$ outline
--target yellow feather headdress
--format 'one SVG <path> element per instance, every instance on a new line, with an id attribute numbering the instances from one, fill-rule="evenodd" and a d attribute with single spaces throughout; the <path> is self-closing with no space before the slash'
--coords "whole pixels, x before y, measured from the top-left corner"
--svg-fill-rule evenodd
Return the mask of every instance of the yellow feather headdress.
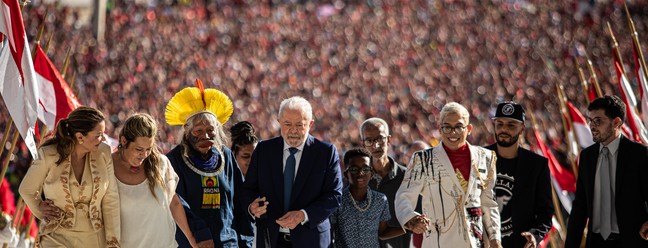
<path id="1" fill-rule="evenodd" d="M 171 99 L 166 107 L 165 114 L 166 122 L 170 125 L 184 125 L 189 118 L 199 113 L 207 112 L 215 115 L 221 124 L 224 125 L 233 113 L 233 105 L 229 97 L 219 90 L 213 89 L 204 89 L 202 81 L 198 79 L 196 81 L 196 87 L 188 87 L 175 94 Z"/>

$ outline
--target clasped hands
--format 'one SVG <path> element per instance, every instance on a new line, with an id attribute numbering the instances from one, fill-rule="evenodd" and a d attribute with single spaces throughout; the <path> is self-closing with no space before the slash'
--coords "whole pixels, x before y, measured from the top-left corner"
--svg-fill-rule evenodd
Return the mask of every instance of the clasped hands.
<path id="1" fill-rule="evenodd" d="M 42 213 L 44 222 L 49 223 L 50 221 L 57 220 L 62 217 L 63 211 L 59 208 L 55 206 L 52 200 L 48 199 L 44 200 L 46 201 L 43 201 L 39 204 L 39 208 Z"/>
<path id="2" fill-rule="evenodd" d="M 290 211 L 278 219 L 277 218 L 276 223 L 282 227 L 290 229 L 294 229 L 298 225 L 304 221 L 305 219 L 304 213 L 300 210 L 296 210 L 294 211 Z M 266 199 L 266 197 L 262 197 L 254 200 L 249 206 L 250 213 L 256 218 L 259 218 L 267 212 L 267 207 L 269 203 Z"/>
<path id="3" fill-rule="evenodd" d="M 429 219 L 424 215 L 418 215 L 409 220 L 404 226 L 407 229 L 417 234 L 421 234 L 429 230 L 430 230 L 430 219 Z"/>

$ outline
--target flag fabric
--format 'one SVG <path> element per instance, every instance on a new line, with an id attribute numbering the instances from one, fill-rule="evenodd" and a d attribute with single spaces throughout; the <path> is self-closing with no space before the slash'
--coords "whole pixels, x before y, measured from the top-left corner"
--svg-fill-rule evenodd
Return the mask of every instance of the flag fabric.
<path id="1" fill-rule="evenodd" d="M 37 76 L 37 83 L 39 91 L 39 97 L 38 118 L 51 129 L 54 129 L 59 120 L 67 117 L 69 113 L 80 105 L 74 93 L 42 49 L 37 45 L 34 57 L 34 65 Z"/>
<path id="2" fill-rule="evenodd" d="M 569 192 L 575 192 L 576 188 L 576 180 L 574 174 L 569 170 L 560 165 L 558 161 L 548 147 L 544 142 L 541 137 L 538 131 L 534 128 L 534 135 L 536 139 L 537 145 L 539 147 L 542 154 L 539 154 L 544 156 L 548 159 L 550 172 L 552 177 L 557 181 L 560 188 Z"/>
<path id="3" fill-rule="evenodd" d="M 568 111 L 572 121 L 574 133 L 581 148 L 585 148 L 590 146 L 594 144 L 593 137 L 590 129 L 587 123 L 585 118 L 579 110 L 569 101 L 567 101 L 567 105 Z"/>
<path id="4" fill-rule="evenodd" d="M 38 94 L 36 87 L 36 77 L 30 52 L 29 45 L 25 32 L 20 8 L 17 0 L 3 0 L 0 9 L 0 32 L 7 37 L 7 41 L 0 50 L 0 92 L 18 131 L 21 135 L 27 147 L 34 158 L 37 158 L 36 144 L 34 138 L 34 128 L 37 118 Z"/>
<path id="5" fill-rule="evenodd" d="M 648 76 L 644 72 L 642 64 L 640 60 L 640 56 L 638 54 L 638 44 L 635 43 L 633 39 L 633 48 L 636 67 L 635 71 L 638 81 L 640 95 L 641 115 L 644 127 L 648 126 Z"/>
<path id="6" fill-rule="evenodd" d="M 648 132 L 641 121 L 639 116 L 636 111 L 637 102 L 633 91 L 627 78 L 623 72 L 623 70 L 617 59 L 615 57 L 614 63 L 617 74 L 619 87 L 621 92 L 621 96 L 626 105 L 626 109 L 627 121 L 633 135 L 632 137 L 635 141 L 640 142 L 644 144 L 648 144 Z"/>

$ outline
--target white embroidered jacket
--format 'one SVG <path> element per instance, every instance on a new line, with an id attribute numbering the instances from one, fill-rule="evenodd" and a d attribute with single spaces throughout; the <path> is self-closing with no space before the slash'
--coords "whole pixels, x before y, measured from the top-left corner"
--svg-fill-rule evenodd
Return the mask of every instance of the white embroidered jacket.
<path id="1" fill-rule="evenodd" d="M 402 226 L 417 215 L 424 214 L 431 220 L 430 231 L 424 235 L 423 247 L 482 247 L 485 241 L 484 228 L 490 240 L 501 240 L 500 225 L 500 218 L 494 192 L 494 188 L 496 177 L 495 168 L 496 156 L 494 151 L 489 150 L 468 144 L 471 157 L 471 166 L 470 175 L 467 181 L 467 191 L 465 193 L 447 154 L 441 144 L 433 148 L 417 152 L 413 155 L 401 185 L 395 197 L 396 216 Z M 422 208 L 423 213 L 418 213 L 414 211 L 419 193 L 423 196 Z"/>

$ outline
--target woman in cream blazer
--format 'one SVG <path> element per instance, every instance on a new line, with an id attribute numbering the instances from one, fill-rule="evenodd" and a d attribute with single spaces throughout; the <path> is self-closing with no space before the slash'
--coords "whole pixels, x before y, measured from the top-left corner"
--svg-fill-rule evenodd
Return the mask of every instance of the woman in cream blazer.
<path id="1" fill-rule="evenodd" d="M 42 248 L 59 247 L 119 247 L 120 223 L 119 197 L 113 169 L 110 147 L 102 142 L 105 125 L 103 114 L 94 108 L 80 107 L 70 113 L 67 119 L 62 119 L 57 126 L 55 137 L 45 142 L 39 150 L 39 157 L 35 159 L 21 183 L 19 191 L 25 202 L 41 222 L 37 241 Z"/>

